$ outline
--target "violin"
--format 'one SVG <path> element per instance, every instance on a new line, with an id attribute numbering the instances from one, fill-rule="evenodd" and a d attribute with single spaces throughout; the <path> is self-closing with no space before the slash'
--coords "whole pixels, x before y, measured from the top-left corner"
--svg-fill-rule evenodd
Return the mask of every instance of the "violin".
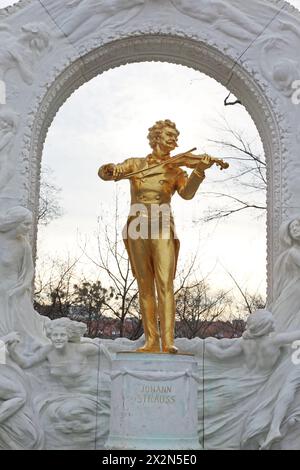
<path id="1" fill-rule="evenodd" d="M 134 176 L 140 175 L 141 177 L 152 176 L 156 174 L 151 171 L 157 168 L 168 164 L 169 165 L 178 167 L 183 166 L 193 169 L 203 160 L 206 164 L 208 159 L 210 163 L 211 163 L 219 166 L 221 170 L 229 168 L 229 164 L 221 159 L 219 159 L 212 157 L 207 154 L 203 154 L 198 156 L 190 154 L 197 149 L 194 148 L 186 152 L 181 153 L 164 161 L 144 169 L 129 173 L 129 174 L 122 176 L 122 179 L 129 179 Z"/>
<path id="2" fill-rule="evenodd" d="M 216 158 L 211 156 L 207 154 L 197 155 L 192 155 L 190 150 L 188 152 L 176 156 L 169 159 L 163 163 L 169 163 L 172 165 L 180 167 L 181 166 L 185 166 L 192 169 L 196 168 L 198 164 L 207 160 L 213 164 L 215 164 L 220 167 L 220 170 L 226 169 L 229 167 L 229 163 L 226 162 L 221 159 Z M 192 149 L 193 151 L 197 149 Z"/>

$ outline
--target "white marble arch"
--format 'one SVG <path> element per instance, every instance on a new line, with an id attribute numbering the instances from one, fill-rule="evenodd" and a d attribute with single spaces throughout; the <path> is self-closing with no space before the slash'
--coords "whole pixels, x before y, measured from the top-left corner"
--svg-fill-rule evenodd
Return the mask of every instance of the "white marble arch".
<path id="1" fill-rule="evenodd" d="M 292 84 L 300 75 L 300 64 L 298 54 L 300 46 L 300 12 L 285 2 L 274 0 L 255 0 L 248 2 L 241 0 L 115 0 L 93 0 L 22 0 L 10 8 L 0 10 L 0 78 L 6 85 L 6 105 L 0 105 L 0 171 L 8 175 L 0 180 L 0 211 L 5 212 L 7 208 L 21 204 L 33 211 L 36 217 L 39 194 L 40 169 L 43 147 L 47 132 L 58 109 L 77 88 L 95 76 L 114 67 L 140 61 L 165 61 L 185 65 L 204 72 L 226 86 L 240 99 L 255 122 L 264 145 L 268 168 L 268 220 L 267 225 L 268 251 L 267 260 L 269 301 L 272 299 L 273 267 L 279 252 L 279 239 L 278 232 L 281 222 L 299 212 L 300 200 L 300 160 L 298 156 L 300 141 L 300 105 L 294 104 Z M 36 225 L 31 238 L 35 249 Z M 2 124 L 6 115 L 9 129 Z"/>

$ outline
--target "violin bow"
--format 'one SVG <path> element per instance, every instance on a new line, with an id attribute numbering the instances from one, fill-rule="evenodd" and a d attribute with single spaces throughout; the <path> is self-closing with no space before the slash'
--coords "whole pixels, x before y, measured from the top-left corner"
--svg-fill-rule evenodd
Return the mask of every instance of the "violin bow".
<path id="1" fill-rule="evenodd" d="M 141 173 L 143 174 L 143 173 L 159 167 L 166 164 L 173 162 L 176 159 L 182 156 L 192 152 L 196 150 L 197 149 L 196 147 L 184 152 L 179 154 L 164 161 L 147 168 L 140 170 L 135 171 L 127 174 L 118 179 L 130 179 L 131 177 Z M 142 175 L 145 176 L 147 175 Z"/>

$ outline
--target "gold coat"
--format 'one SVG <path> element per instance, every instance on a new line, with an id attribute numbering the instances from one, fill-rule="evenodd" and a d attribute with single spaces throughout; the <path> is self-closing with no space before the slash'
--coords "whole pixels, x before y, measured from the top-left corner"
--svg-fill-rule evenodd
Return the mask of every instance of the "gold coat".
<path id="1" fill-rule="evenodd" d="M 151 169 L 148 176 L 140 174 L 130 178 L 131 200 L 131 206 L 135 204 L 142 204 L 149 208 L 153 205 L 170 204 L 173 194 L 177 191 L 180 196 L 184 199 L 189 200 L 193 198 L 200 184 L 205 177 L 204 174 L 199 174 L 195 169 L 190 176 L 183 170 L 170 164 L 166 164 L 154 170 L 152 175 Z M 145 158 L 131 158 L 127 159 L 122 163 L 115 165 L 121 172 L 121 176 L 117 180 L 121 179 L 128 174 L 136 171 L 145 170 L 154 165 L 161 162 L 149 155 Z M 180 244 L 176 234 L 173 217 L 171 215 L 170 225 L 171 237 L 173 238 L 175 247 L 175 269 L 173 275 L 175 277 Z M 136 277 L 132 255 L 127 238 L 124 234 L 127 234 L 129 225 L 135 216 L 129 215 L 126 226 L 123 231 L 123 239 L 128 253 L 131 266 L 134 277 Z M 99 172 L 99 176 L 103 179 L 108 179 L 105 176 L 105 170 L 110 164 L 100 167 Z M 149 220 L 150 218 L 150 210 L 149 213 Z"/>

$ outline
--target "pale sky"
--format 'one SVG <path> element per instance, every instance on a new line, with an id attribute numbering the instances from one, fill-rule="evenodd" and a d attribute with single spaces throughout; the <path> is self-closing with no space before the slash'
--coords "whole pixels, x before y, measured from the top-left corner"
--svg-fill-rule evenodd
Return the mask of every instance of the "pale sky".
<path id="1" fill-rule="evenodd" d="M 180 66 L 163 63 L 142 63 L 123 66 L 104 73 L 83 86 L 69 98 L 58 113 L 51 126 L 45 145 L 43 164 L 53 168 L 56 184 L 62 188 L 61 200 L 65 215 L 39 232 L 38 254 L 41 262 L 45 254 L 52 256 L 65 256 L 68 251 L 73 254 L 79 251 L 78 240 L 86 240 L 92 253 L 95 248 L 93 238 L 99 215 L 112 209 L 116 188 L 121 193 L 123 218 L 124 222 L 127 214 L 127 203 L 125 195 L 129 192 L 128 182 L 110 183 L 101 181 L 97 176 L 98 167 L 105 162 L 118 162 L 128 157 L 142 157 L 150 153 L 146 137 L 148 129 L 156 120 L 168 118 L 175 121 L 180 132 L 178 151 L 183 151 L 196 146 L 200 153 L 205 151 L 221 158 L 230 157 L 207 141 L 220 138 L 219 130 L 221 116 L 225 116 L 232 126 L 244 132 L 259 151 L 261 146 L 257 131 L 248 113 L 240 106 L 224 107 L 223 102 L 227 92 L 220 84 L 196 71 Z M 190 258 L 199 245 L 199 277 L 209 275 L 213 286 L 231 288 L 232 284 L 224 270 L 230 271 L 244 287 L 265 293 L 265 262 L 266 258 L 265 223 L 263 217 L 258 219 L 246 213 L 226 220 L 207 224 L 196 224 L 192 221 L 198 219 L 211 203 L 203 193 L 207 191 L 218 190 L 223 192 L 231 190 L 230 182 L 224 183 L 225 173 L 213 168 L 207 172 L 207 177 L 193 201 L 185 201 L 174 195 L 173 204 L 177 228 L 181 242 L 180 264 Z M 17 2 L 0 0 L 0 8 Z M 292 0 L 292 4 L 300 9 L 300 0 Z M 83 262 L 82 269 L 88 271 L 91 267 Z"/>

